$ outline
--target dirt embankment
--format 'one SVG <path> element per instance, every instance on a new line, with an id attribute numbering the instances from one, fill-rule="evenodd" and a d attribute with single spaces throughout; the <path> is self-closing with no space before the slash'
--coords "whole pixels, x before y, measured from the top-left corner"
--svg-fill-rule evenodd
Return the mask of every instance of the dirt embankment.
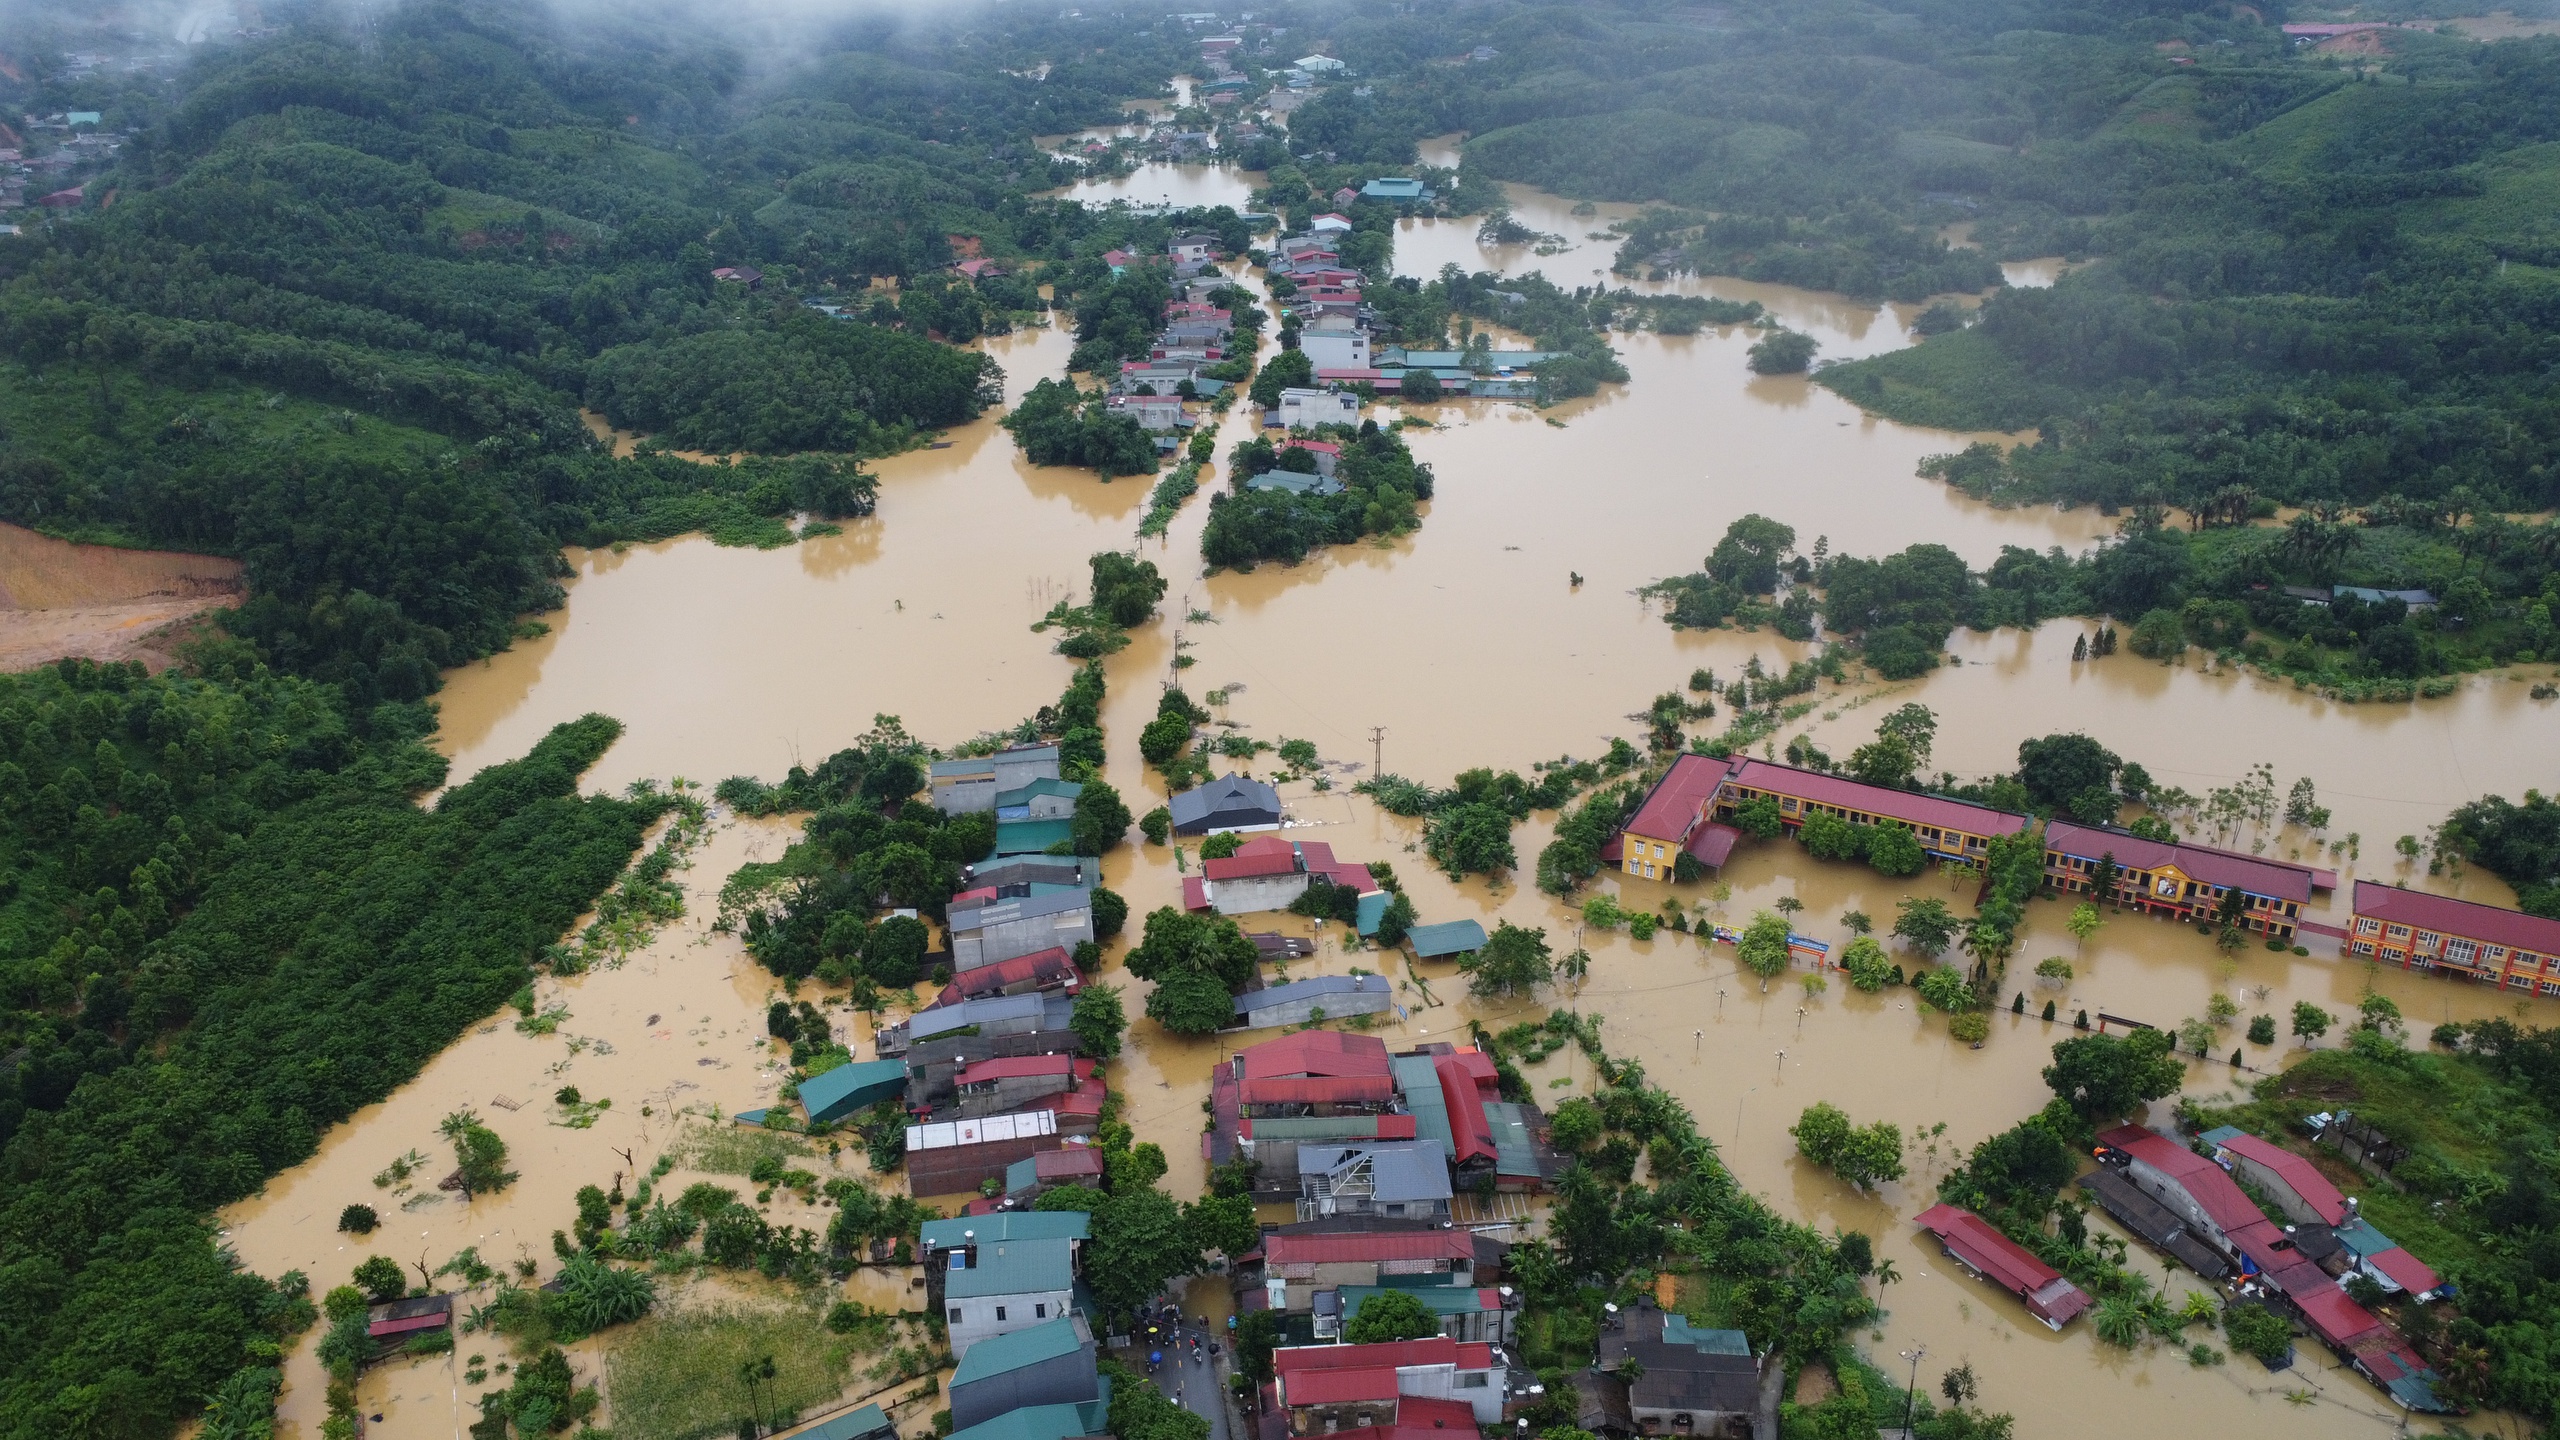
<path id="1" fill-rule="evenodd" d="M 139 660 L 156 673 L 172 664 L 175 633 L 199 613 L 235 602 L 243 591 L 240 563 L 224 558 L 69 543 L 13 525 L 0 524 L 0 671 L 20 671 L 67 656 L 116 661 Z"/>

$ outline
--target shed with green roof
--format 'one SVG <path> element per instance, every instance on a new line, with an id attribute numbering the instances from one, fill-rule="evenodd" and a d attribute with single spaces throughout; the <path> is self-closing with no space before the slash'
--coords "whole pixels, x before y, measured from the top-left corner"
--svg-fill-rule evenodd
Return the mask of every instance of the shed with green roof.
<path id="1" fill-rule="evenodd" d="M 1486 944 L 1487 934 L 1479 920 L 1467 919 L 1412 927 L 1408 934 L 1408 941 L 1418 959 L 1443 959 L 1472 953 Z"/>
<path id="2" fill-rule="evenodd" d="M 905 1065 L 896 1059 L 848 1063 L 800 1082 L 798 1093 L 812 1123 L 831 1123 L 853 1116 L 883 1100 L 898 1099 L 904 1096 L 907 1078 Z"/>

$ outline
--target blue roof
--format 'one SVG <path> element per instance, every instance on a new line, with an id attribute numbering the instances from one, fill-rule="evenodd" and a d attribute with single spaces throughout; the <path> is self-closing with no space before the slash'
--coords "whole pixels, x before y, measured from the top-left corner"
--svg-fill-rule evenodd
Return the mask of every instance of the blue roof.
<path id="1" fill-rule="evenodd" d="M 1358 933 L 1366 937 L 1374 937 L 1391 898 L 1383 889 L 1368 891 L 1359 897 L 1356 923 L 1355 927 Z"/>
<path id="2" fill-rule="evenodd" d="M 1052 844 L 1072 839 L 1072 820 L 1062 818 L 1043 820 L 1000 821 L 997 826 L 997 839 L 991 858 L 1015 855 L 1044 853 Z"/>
<path id="3" fill-rule="evenodd" d="M 833 1121 L 867 1108 L 883 1100 L 904 1096 L 907 1078 L 904 1063 L 896 1060 L 848 1063 L 801 1082 L 798 1095 L 813 1121 Z"/>
<path id="4" fill-rule="evenodd" d="M 971 1243 L 992 1243 L 1016 1240 L 1049 1239 L 1083 1240 L 1089 1237 L 1090 1213 L 1077 1210 L 1053 1211 L 1016 1211 L 929 1221 L 922 1225 L 920 1239 L 927 1249 L 955 1248 Z"/>
<path id="5" fill-rule="evenodd" d="M 1487 942 L 1487 934 L 1479 920 L 1468 919 L 1412 927 L 1407 936 L 1417 957 L 1427 959 L 1466 953 L 1479 949 Z"/>
<path id="6" fill-rule="evenodd" d="M 945 1292 L 955 1299 L 1068 1291 L 1074 1286 L 1073 1241 L 1065 1239 L 1030 1239 L 978 1244 L 974 1265 L 961 1269 L 961 1256 L 955 1253 L 945 1276 Z"/>
<path id="7" fill-rule="evenodd" d="M 1752 1353 L 1746 1334 L 1738 1330 L 1696 1328 L 1682 1315 L 1672 1314 L 1665 1317 L 1662 1339 L 1664 1343 L 1688 1346 L 1700 1353 L 1749 1357 Z"/>
<path id="8" fill-rule="evenodd" d="M 948 1440 L 1064 1440 L 1068 1437 L 1107 1434 L 1109 1378 L 1103 1377 L 1104 1399 L 1082 1404 L 1061 1404 L 1025 1407 L 954 1433 Z"/>
<path id="9" fill-rule="evenodd" d="M 950 1383 L 952 1388 L 985 1380 L 1079 1351 L 1089 1338 L 1072 1315 L 972 1343 L 957 1366 Z"/>

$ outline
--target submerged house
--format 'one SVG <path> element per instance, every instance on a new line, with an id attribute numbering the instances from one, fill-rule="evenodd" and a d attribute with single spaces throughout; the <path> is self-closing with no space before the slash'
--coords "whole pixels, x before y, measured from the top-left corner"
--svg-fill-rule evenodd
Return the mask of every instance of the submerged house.
<path id="1" fill-rule="evenodd" d="M 2336 887 L 2334 872 L 2185 842 L 2151 840 L 2114 827 L 2082 825 L 2058 818 L 2047 825 L 2044 836 L 2047 883 L 2066 892 L 2091 893 L 2108 864 L 2115 866 L 2107 900 L 2183 920 L 2200 921 L 2215 915 L 2232 891 L 2242 895 L 2240 914 L 2243 927 L 2279 939 L 2291 939 L 2314 891 Z"/>
<path id="2" fill-rule="evenodd" d="M 1748 1437 L 1760 1382 L 1761 1358 L 1753 1353 L 1742 1331 L 1695 1328 L 1683 1316 L 1664 1312 L 1647 1298 L 1609 1317 L 1599 1337 L 1598 1372 L 1604 1382 L 1594 1396 L 1603 1412 L 1625 1413 L 1633 1434 Z"/>
<path id="3" fill-rule="evenodd" d="M 1238 1027 L 1263 1028 L 1274 1026 L 1311 1023 L 1320 1017 L 1334 1019 L 1381 1012 L 1393 1006 L 1393 984 L 1385 975 L 1319 976 L 1240 994 L 1234 1001 Z"/>
<path id="4" fill-rule="evenodd" d="M 1218 779 L 1170 797 L 1169 806 L 1175 834 L 1196 835 L 1276 829 L 1282 822 L 1282 806 L 1275 787 L 1232 772 Z"/>
<path id="5" fill-rule="evenodd" d="M 1972 1273 L 2018 1296 L 2030 1314 L 2056 1332 L 2093 1305 L 2089 1295 L 1973 1212 L 1941 1203 L 1921 1213 L 1915 1222 L 1938 1238 L 1947 1254 Z"/>
<path id="6" fill-rule="evenodd" d="M 928 769 L 934 805 L 948 815 L 994 810 L 997 795 L 1039 780 L 1056 780 L 1059 776 L 1059 748 L 1053 745 L 1011 747 L 988 756 L 934 762 Z"/>

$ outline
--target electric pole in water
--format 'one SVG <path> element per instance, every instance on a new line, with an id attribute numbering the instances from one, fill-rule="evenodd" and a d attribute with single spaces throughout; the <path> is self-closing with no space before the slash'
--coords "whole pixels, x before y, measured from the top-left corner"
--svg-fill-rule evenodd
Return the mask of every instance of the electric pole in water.
<path id="1" fill-rule="evenodd" d="M 1373 745 L 1373 760 L 1372 781 L 1383 775 L 1383 737 L 1387 729 L 1382 726 L 1373 726 L 1371 737 Z"/>

